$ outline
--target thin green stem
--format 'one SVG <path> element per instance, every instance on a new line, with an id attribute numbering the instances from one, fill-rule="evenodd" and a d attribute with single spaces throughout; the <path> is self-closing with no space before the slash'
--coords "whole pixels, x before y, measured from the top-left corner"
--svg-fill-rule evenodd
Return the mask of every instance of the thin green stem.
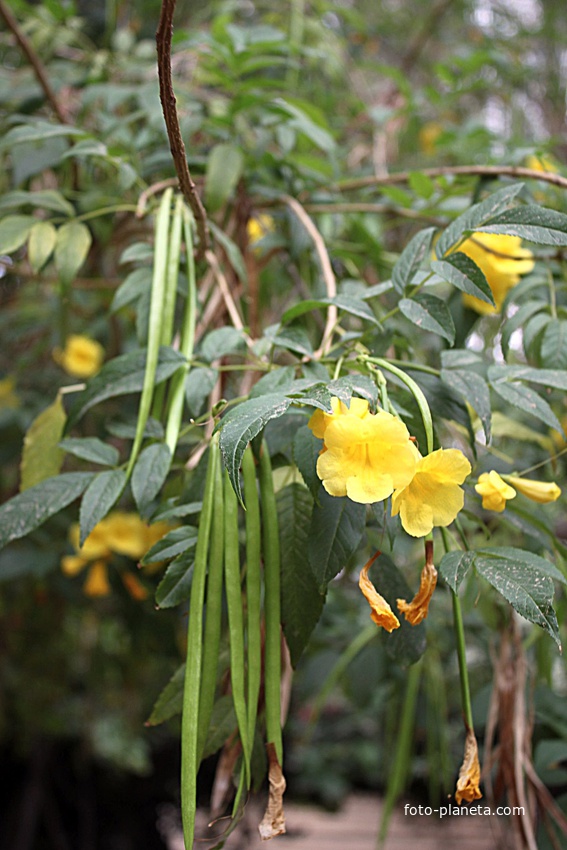
<path id="1" fill-rule="evenodd" d="M 432 452 L 434 443 L 433 436 L 433 427 L 431 413 L 428 403 L 422 391 L 413 379 L 408 376 L 405 372 L 385 359 L 364 356 L 360 358 L 362 362 L 367 362 L 375 364 L 380 368 L 390 372 L 400 379 L 408 388 L 413 395 L 419 408 L 423 420 L 426 437 L 428 454 Z"/>
<path id="2" fill-rule="evenodd" d="M 264 441 L 261 451 L 259 469 L 263 533 L 264 575 L 265 587 L 265 642 L 264 665 L 266 731 L 267 742 L 274 745 L 279 764 L 283 765 L 283 750 L 281 724 L 281 631 L 280 627 L 281 613 L 280 545 L 276 503 L 273 485 L 272 469 L 268 448 Z"/>
<path id="3" fill-rule="evenodd" d="M 473 722 L 468 671 L 466 660 L 466 650 L 464 629 L 461 606 L 459 597 L 457 593 L 451 589 L 452 596 L 454 627 L 460 678 L 461 702 L 464 719 L 468 729 L 473 730 Z M 450 544 L 448 535 L 445 529 L 441 527 L 441 532 L 446 552 L 450 552 Z"/>
<path id="4" fill-rule="evenodd" d="M 220 462 L 215 462 L 215 469 L 212 526 L 210 549 L 208 559 L 208 573 L 206 593 L 206 612 L 200 693 L 197 748 L 197 765 L 202 760 L 214 704 L 218 666 L 222 617 L 222 600 L 224 549 L 224 502 L 222 468 Z"/>
<path id="5" fill-rule="evenodd" d="M 118 204 L 116 205 L 112 205 L 87 212 L 77 216 L 75 220 L 81 222 L 86 221 L 112 213 L 121 212 L 134 212 L 138 211 L 136 205 L 130 204 Z"/>
<path id="6" fill-rule="evenodd" d="M 407 678 L 406 690 L 402 707 L 402 712 L 392 769 L 389 774 L 377 841 L 377 849 L 381 848 L 385 839 L 394 806 L 404 787 L 409 771 L 410 754 L 414 728 L 417 699 L 421 677 L 422 663 L 419 661 L 410 667 Z"/>
<path id="7" fill-rule="evenodd" d="M 209 543 L 212 522 L 216 465 L 220 463 L 218 439 L 214 436 L 211 442 L 205 489 L 195 556 L 189 613 L 185 678 L 183 698 L 181 741 L 181 807 L 184 839 L 186 850 L 192 850 L 194 835 L 197 794 L 198 743 L 200 690 L 202 664 L 203 620 L 203 611 Z"/>
<path id="8" fill-rule="evenodd" d="M 452 590 L 453 611 L 457 653 L 459 666 L 461 693 L 461 700 L 463 712 L 467 728 L 474 730 L 473 723 L 470 690 L 466 660 L 466 650 L 464 630 L 460 600 L 457 593 Z"/>
<path id="9" fill-rule="evenodd" d="M 246 576 L 247 616 L 248 714 L 248 735 L 251 746 L 254 739 L 261 679 L 261 531 L 260 509 L 255 467 L 252 449 L 248 446 L 243 456 L 242 465 L 245 504 L 246 508 L 245 522 L 246 526 Z"/>
<path id="10" fill-rule="evenodd" d="M 243 604 L 240 574 L 238 515 L 238 502 L 227 473 L 224 473 L 224 551 L 225 583 L 228 613 L 230 652 L 230 662 L 232 697 L 242 746 L 246 784 L 250 787 L 250 765 L 251 749 L 248 734 L 248 712 L 246 703 Z"/>

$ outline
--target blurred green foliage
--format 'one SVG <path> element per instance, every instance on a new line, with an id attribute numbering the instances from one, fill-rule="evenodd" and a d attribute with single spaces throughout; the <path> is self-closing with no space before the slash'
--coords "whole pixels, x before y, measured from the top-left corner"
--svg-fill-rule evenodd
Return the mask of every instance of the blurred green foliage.
<path id="1" fill-rule="evenodd" d="M 252 399 L 225 419 L 254 437 L 264 428 L 275 469 L 281 517 L 296 510 L 294 526 L 281 542 L 299 560 L 321 502 L 304 410 L 289 399 L 308 405 L 348 366 L 358 394 L 379 392 L 355 357 L 364 349 L 404 364 L 430 401 L 438 443 L 466 447 L 476 472 L 526 469 L 545 463 L 546 477 L 564 480 L 563 436 L 567 350 L 564 218 L 546 243 L 535 227 L 549 231 L 567 210 L 565 188 L 531 178 L 511 193 L 522 209 L 546 208 L 524 223 L 537 264 L 510 292 L 501 314 L 480 316 L 462 303 L 462 292 L 437 268 L 427 293 L 418 294 L 435 243 L 432 229 L 414 266 L 404 249 L 422 228 L 444 228 L 512 182 L 510 176 L 455 174 L 452 166 L 530 166 L 565 175 L 565 84 L 562 54 L 567 24 L 556 0 L 531 4 L 439 2 L 417 13 L 413 3 L 292 2 L 285 4 L 241 2 L 178 5 L 174 38 L 173 81 L 190 168 L 207 205 L 215 248 L 245 328 L 231 327 L 222 298 L 214 299 L 213 275 L 200 263 L 200 317 L 180 439 L 163 487 L 141 509 L 145 517 L 188 523 L 193 536 L 203 491 L 204 465 L 186 462 L 199 445 L 214 402 Z M 136 430 L 150 315 L 156 197 L 174 173 L 158 92 L 153 37 L 160 3 L 28 4 L 18 0 L 11 5 L 68 121 L 59 123 L 31 65 L 6 29 L 0 36 L 0 159 L 0 445 L 2 502 L 18 494 L 23 437 L 61 390 L 75 438 L 101 441 L 125 462 Z M 82 579 L 61 574 L 61 558 L 74 552 L 67 535 L 78 513 L 62 496 L 62 510 L 19 540 L 0 552 L 0 738 L 26 753 L 45 735 L 77 739 L 93 757 L 133 773 L 146 774 L 166 733 L 143 729 L 155 699 L 183 657 L 189 558 L 182 542 L 164 580 L 163 566 L 142 571 L 142 586 L 169 610 L 155 611 L 152 599 L 136 599 L 119 578 L 132 572 L 136 559 L 116 553 L 110 563 L 111 595 L 85 597 Z M 336 807 L 352 786 L 383 787 L 395 761 L 396 724 L 403 706 L 408 663 L 423 653 L 424 634 L 413 635 L 396 656 L 390 636 L 376 634 L 341 672 L 341 659 L 368 623 L 368 612 L 352 578 L 372 548 L 386 551 L 412 588 L 418 585 L 422 553 L 378 506 L 354 522 L 345 563 L 321 566 L 328 592 L 323 614 L 297 667 L 287 738 L 292 789 Z M 451 787 L 462 747 L 458 675 L 451 628 L 450 593 L 440 589 L 428 618 L 409 784 L 437 802 Z M 535 693 L 535 764 L 556 794 L 565 784 L 562 755 L 567 737 L 564 664 L 545 632 L 521 627 Z M 462 525 L 473 549 L 508 545 L 550 557 L 564 574 L 566 529 L 559 506 L 536 507 L 520 495 L 502 514 L 484 513 L 470 483 Z M 510 623 L 510 608 L 481 575 L 471 571 L 462 585 L 476 730 L 482 734 L 492 679 L 490 659 L 494 637 Z M 340 335 L 322 358 L 314 357 L 324 326 L 328 292 L 312 236 L 287 199 L 299 199 L 327 245 L 339 295 Z M 73 333 L 96 339 L 104 346 L 106 365 L 82 394 L 54 356 Z M 98 459 L 68 450 L 58 469 L 70 473 L 122 469 L 97 443 Z M 394 383 L 389 394 L 423 447 L 426 438 L 414 398 Z M 323 605 L 311 582 L 297 619 L 310 621 L 291 653 L 295 664 Z M 174 279 L 176 331 L 181 327 L 188 290 L 187 256 Z M 163 442 L 165 396 L 152 406 L 144 438 Z M 309 712 L 337 663 L 340 674 L 314 726 Z M 558 584 L 556 641 L 565 640 L 565 591 Z M 160 380 L 168 380 L 178 365 L 170 348 L 159 359 Z M 311 487 L 300 506 L 290 504 L 298 481 Z M 238 471 L 236 440 L 226 430 L 226 452 Z M 388 181 L 387 173 L 409 170 L 407 180 Z M 133 511 L 136 502 L 128 492 L 120 504 Z M 497 222 L 497 210 L 471 227 Z M 296 605 L 289 581 L 283 605 Z M 290 410 L 275 419 L 276 401 Z M 352 382 L 331 391 L 352 394 Z"/>

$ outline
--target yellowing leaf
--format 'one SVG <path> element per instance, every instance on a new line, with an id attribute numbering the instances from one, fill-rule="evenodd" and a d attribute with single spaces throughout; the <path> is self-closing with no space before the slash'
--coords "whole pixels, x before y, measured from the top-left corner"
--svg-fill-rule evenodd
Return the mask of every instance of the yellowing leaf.
<path id="1" fill-rule="evenodd" d="M 24 438 L 23 454 L 20 468 L 21 476 L 20 491 L 23 491 L 59 473 L 63 461 L 64 453 L 58 446 L 63 434 L 66 418 L 66 414 L 59 394 L 55 401 L 33 421 Z"/>
<path id="2" fill-rule="evenodd" d="M 82 222 L 72 221 L 61 226 L 57 234 L 57 242 L 55 248 L 55 265 L 65 283 L 70 283 L 73 279 L 85 260 L 91 245 L 92 239 L 89 229 Z"/>
<path id="3" fill-rule="evenodd" d="M 48 221 L 40 221 L 31 228 L 28 244 L 28 256 L 31 267 L 35 273 L 39 272 L 43 267 L 51 255 L 55 247 L 57 239 L 57 233 L 56 229 L 52 223 Z"/>

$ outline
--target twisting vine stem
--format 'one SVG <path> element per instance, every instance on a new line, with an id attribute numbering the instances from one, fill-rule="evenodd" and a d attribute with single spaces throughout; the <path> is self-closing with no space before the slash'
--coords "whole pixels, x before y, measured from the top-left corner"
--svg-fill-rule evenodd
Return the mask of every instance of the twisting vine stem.
<path id="1" fill-rule="evenodd" d="M 177 0 L 162 0 L 160 17 L 156 35 L 157 57 L 160 97 L 172 156 L 180 188 L 194 215 L 199 241 L 197 259 L 202 258 L 209 245 L 206 213 L 189 170 L 176 105 L 176 99 L 173 89 L 171 69 L 171 46 L 173 27 L 173 17 Z"/>

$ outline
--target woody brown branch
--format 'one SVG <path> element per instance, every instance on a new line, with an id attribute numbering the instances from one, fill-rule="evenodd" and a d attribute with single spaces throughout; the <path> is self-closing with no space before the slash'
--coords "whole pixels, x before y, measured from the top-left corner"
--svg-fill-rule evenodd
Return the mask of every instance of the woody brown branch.
<path id="1" fill-rule="evenodd" d="M 559 174 L 552 172 L 541 171 L 520 166 L 489 166 L 466 165 L 462 166 L 444 166 L 425 169 L 418 169 L 420 173 L 431 178 L 450 176 L 507 177 L 533 179 L 552 184 L 561 188 L 567 189 L 567 178 Z M 413 172 L 407 171 L 401 171 L 382 176 L 371 176 L 342 181 L 329 188 L 340 191 L 349 191 L 372 186 L 389 185 L 408 182 Z"/>
<path id="2" fill-rule="evenodd" d="M 69 124 L 69 119 L 65 111 L 59 101 L 48 79 L 46 70 L 31 43 L 21 30 L 16 18 L 3 0 L 0 0 L 0 14 L 4 20 L 8 28 L 12 33 L 17 43 L 26 57 L 34 72 L 38 82 L 42 89 L 46 99 L 59 120 L 63 124 Z"/>
<path id="3" fill-rule="evenodd" d="M 181 191 L 194 215 L 199 242 L 197 258 L 202 258 L 209 245 L 208 231 L 205 211 L 188 167 L 184 143 L 182 138 L 172 81 L 171 64 L 171 46 L 173 27 L 173 17 L 177 0 L 162 0 L 160 17 L 156 37 L 160 98 L 172 156 Z"/>

